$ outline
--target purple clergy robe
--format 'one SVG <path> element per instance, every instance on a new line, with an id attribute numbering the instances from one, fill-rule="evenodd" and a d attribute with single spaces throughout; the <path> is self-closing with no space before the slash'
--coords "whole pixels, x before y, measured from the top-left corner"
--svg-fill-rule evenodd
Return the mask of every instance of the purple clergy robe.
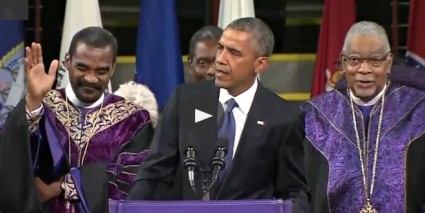
<path id="1" fill-rule="evenodd" d="M 305 114 L 306 148 L 308 179 L 312 192 L 312 212 L 359 212 L 364 203 L 364 194 L 361 169 L 349 98 L 345 89 L 326 93 L 313 99 L 302 106 Z M 425 193 L 417 190 L 424 191 L 420 180 L 425 179 L 425 174 L 422 168 L 425 164 L 421 159 L 425 152 L 425 136 L 425 122 L 425 92 L 405 86 L 391 84 L 387 91 L 384 106 L 383 120 L 378 151 L 378 157 L 374 189 L 371 202 L 378 212 L 419 212 L 424 204 Z M 370 184 L 378 124 L 382 103 L 378 101 L 371 110 L 368 126 L 363 123 L 365 119 L 363 114 L 359 107 L 355 105 L 355 111 L 360 140 L 362 144 L 365 137 L 369 137 L 369 144 L 367 176 Z M 418 147 L 414 149 L 410 147 Z"/>
<path id="2" fill-rule="evenodd" d="M 129 102 L 118 96 L 108 94 L 101 105 L 87 110 L 79 108 L 66 101 L 64 90 L 51 90 L 45 97 L 43 101 L 44 110 L 40 119 L 34 122 L 27 123 L 28 127 L 19 129 L 23 135 L 27 135 L 26 131 L 31 130 L 29 147 L 14 145 L 10 142 L 11 146 L 6 149 L 0 149 L 0 154 L 16 150 L 23 159 L 30 153 L 28 162 L 32 162 L 30 167 L 20 162 L 23 168 L 32 168 L 34 175 L 40 177 L 47 183 L 59 180 L 66 174 L 69 178 L 66 184 L 76 196 L 72 199 L 65 198 L 64 194 L 43 204 L 42 210 L 49 212 L 103 212 L 107 211 L 108 198 L 117 199 L 124 199 L 134 181 L 139 166 L 146 156 L 153 133 L 148 112 L 141 107 Z M 38 212 L 39 205 L 34 197 L 36 193 L 29 194 L 22 190 L 12 189 L 11 193 L 25 198 L 20 207 L 12 204 L 17 201 L 10 198 L 5 199 L 6 209 L 20 209 L 19 212 L 29 211 Z M 16 117 L 15 124 L 11 121 L 6 126 L 12 135 L 12 125 L 24 126 L 21 117 L 25 117 L 25 100 L 23 100 L 10 117 Z M 30 178 L 26 177 L 19 183 L 28 189 L 35 191 L 34 183 Z M 1 164 L 2 168 L 9 168 L 9 165 Z M 9 144 L 10 139 L 8 137 L 5 143 Z"/>

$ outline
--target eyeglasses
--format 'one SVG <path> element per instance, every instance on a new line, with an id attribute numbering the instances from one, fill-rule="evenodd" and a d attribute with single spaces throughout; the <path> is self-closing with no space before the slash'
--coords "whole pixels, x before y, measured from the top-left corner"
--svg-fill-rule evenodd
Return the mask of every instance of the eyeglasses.
<path id="1" fill-rule="evenodd" d="M 345 62 L 349 65 L 355 67 L 359 66 L 365 62 L 366 61 L 369 66 L 378 67 L 382 65 L 382 64 L 387 58 L 391 51 L 390 51 L 384 55 L 385 56 L 379 57 L 368 58 L 353 56 L 348 56 L 344 54 L 342 54 L 343 60 Z"/>

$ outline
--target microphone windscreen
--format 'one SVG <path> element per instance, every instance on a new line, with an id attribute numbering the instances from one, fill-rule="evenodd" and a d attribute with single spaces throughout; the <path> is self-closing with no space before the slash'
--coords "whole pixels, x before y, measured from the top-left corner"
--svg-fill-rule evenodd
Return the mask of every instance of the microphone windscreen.
<path id="1" fill-rule="evenodd" d="M 195 149 L 193 147 L 189 146 L 189 148 L 188 146 L 185 152 L 186 157 L 193 157 L 191 158 L 195 157 L 196 153 Z"/>
<path id="2" fill-rule="evenodd" d="M 217 143 L 217 147 L 221 147 L 225 149 L 225 152 L 227 152 L 229 144 L 229 140 L 226 138 L 220 137 L 222 138 L 218 138 Z"/>

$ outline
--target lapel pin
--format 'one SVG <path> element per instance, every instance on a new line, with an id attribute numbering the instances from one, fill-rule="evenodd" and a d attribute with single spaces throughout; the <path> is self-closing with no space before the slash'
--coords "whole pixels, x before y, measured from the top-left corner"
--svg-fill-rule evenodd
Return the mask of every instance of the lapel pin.
<path id="1" fill-rule="evenodd" d="M 263 126 L 265 125 L 265 122 L 261 120 L 260 120 L 256 122 L 258 123 L 256 124 Z"/>

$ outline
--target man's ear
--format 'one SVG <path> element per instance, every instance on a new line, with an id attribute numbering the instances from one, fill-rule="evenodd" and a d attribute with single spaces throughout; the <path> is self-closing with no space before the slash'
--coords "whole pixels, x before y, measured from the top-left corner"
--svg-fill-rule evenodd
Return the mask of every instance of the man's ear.
<path id="1" fill-rule="evenodd" d="M 391 72 L 391 68 L 393 64 L 394 58 L 393 53 L 388 53 L 390 54 L 386 57 L 389 57 L 388 61 L 389 59 L 389 68 L 387 69 L 387 73 L 390 74 Z"/>
<path id="2" fill-rule="evenodd" d="M 70 56 L 67 52 L 65 55 L 65 60 L 64 58 L 65 63 L 71 62 L 70 61 Z"/>
<path id="3" fill-rule="evenodd" d="M 71 67 L 71 56 L 67 53 L 66 52 L 64 60 L 64 64 L 67 70 L 69 70 Z"/>
<path id="4" fill-rule="evenodd" d="M 258 58 L 257 58 L 256 62 L 256 66 L 255 73 L 258 74 L 259 74 L 265 71 L 269 66 L 270 61 L 269 57 L 260 57 Z"/>
<path id="5" fill-rule="evenodd" d="M 110 76 L 112 77 L 115 71 L 116 66 L 116 62 L 114 62 L 111 69 L 111 75 Z"/>
<path id="6" fill-rule="evenodd" d="M 190 67 L 193 68 L 192 64 L 193 60 L 189 55 L 187 61 L 187 62 Z"/>

